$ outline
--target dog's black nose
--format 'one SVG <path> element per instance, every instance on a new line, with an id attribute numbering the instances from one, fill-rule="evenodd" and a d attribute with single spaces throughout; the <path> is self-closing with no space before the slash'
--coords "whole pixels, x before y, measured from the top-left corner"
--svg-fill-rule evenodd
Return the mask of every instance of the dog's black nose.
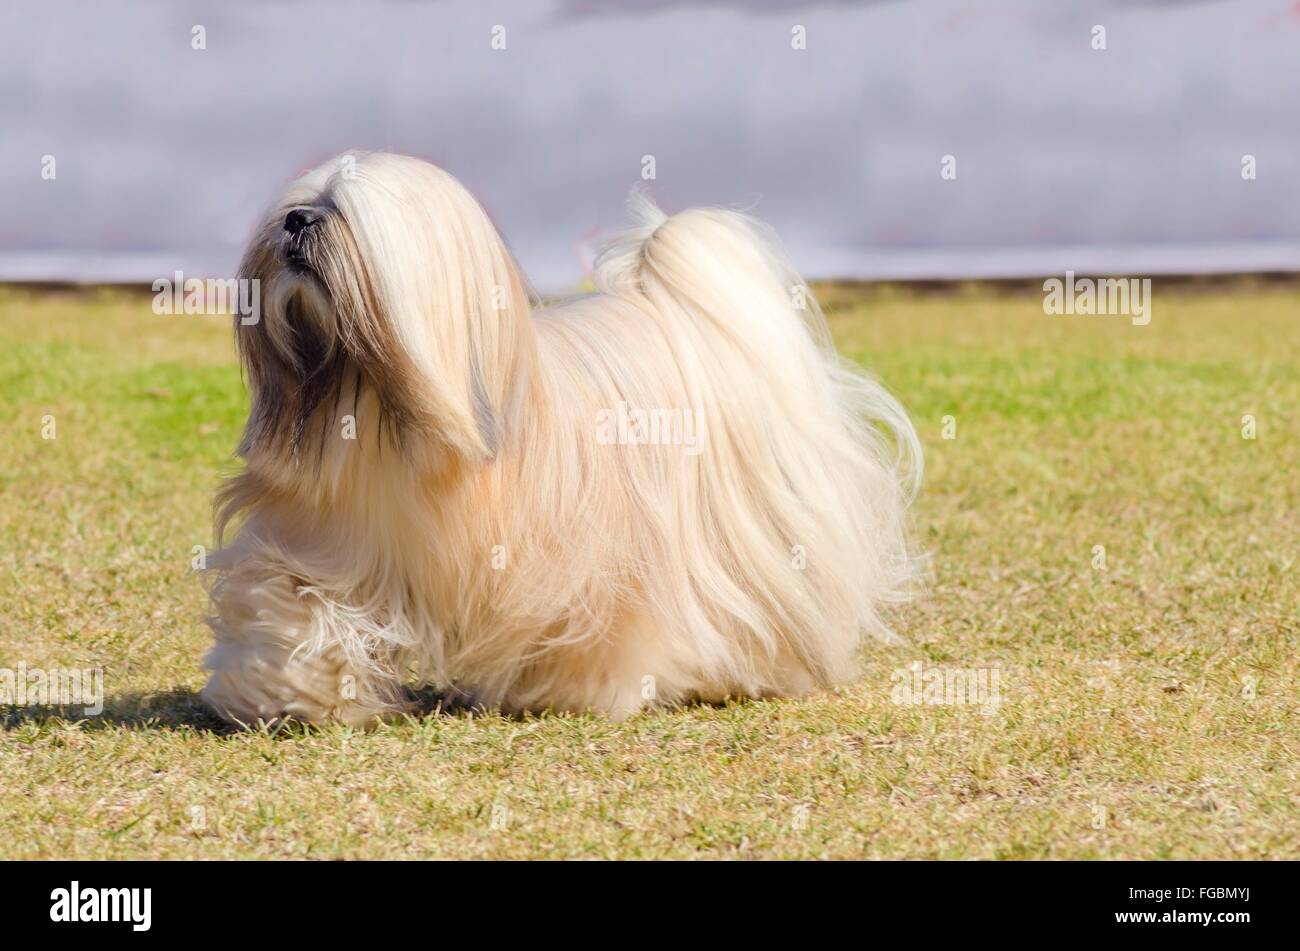
<path id="1" fill-rule="evenodd" d="M 296 208 L 287 213 L 284 223 L 284 230 L 290 234 L 295 235 L 319 221 L 320 216 L 317 212 L 306 208 Z"/>

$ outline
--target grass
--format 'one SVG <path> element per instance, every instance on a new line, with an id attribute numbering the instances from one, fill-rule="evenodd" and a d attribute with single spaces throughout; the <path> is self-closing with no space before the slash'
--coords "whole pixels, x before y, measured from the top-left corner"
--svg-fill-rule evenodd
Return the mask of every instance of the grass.
<path id="1" fill-rule="evenodd" d="M 1300 678 L 1298 674 L 1300 489 L 1300 293 L 1291 288 L 1182 294 L 1157 285 L 1152 324 L 1134 328 L 1126 319 L 1045 317 L 1039 298 L 968 289 L 949 296 L 825 288 L 840 348 L 882 377 L 909 407 L 927 448 L 927 484 L 916 510 L 918 534 L 933 556 L 929 595 L 897 615 L 907 646 L 867 651 L 860 680 L 833 695 L 646 714 L 618 725 L 591 717 L 430 716 L 362 733 L 339 728 L 227 734 L 200 707 L 203 593 L 190 568 L 193 546 L 209 543 L 209 498 L 236 442 L 246 402 L 224 319 L 153 316 L 147 295 L 0 292 L 0 667 L 104 667 L 108 710 L 81 720 L 52 709 L 0 708 L 0 858 L 437 857 L 850 857 L 1029 858 L 1300 857 Z M 896 705 L 891 674 L 918 660 L 930 670 L 996 667 L 1001 703 L 993 714 L 968 705 Z M 1242 438 L 1244 415 L 1256 417 L 1257 439 Z M 42 439 L 44 416 L 54 416 L 56 439 Z M 943 417 L 953 416 L 955 438 L 943 439 Z"/>

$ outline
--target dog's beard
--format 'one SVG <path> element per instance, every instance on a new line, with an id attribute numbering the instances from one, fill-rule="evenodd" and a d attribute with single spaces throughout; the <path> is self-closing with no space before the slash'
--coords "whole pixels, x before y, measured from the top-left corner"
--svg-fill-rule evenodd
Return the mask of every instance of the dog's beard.
<path id="1" fill-rule="evenodd" d="M 356 422 L 364 398 L 373 394 L 374 418 L 366 421 L 381 452 L 385 439 L 403 451 L 410 431 L 428 422 L 420 414 L 417 380 L 380 309 L 368 268 L 347 225 L 336 211 L 329 211 L 308 231 L 294 235 L 268 230 L 246 255 L 240 276 L 259 279 L 264 290 L 264 320 L 258 325 L 236 325 L 241 358 L 248 375 L 254 400 L 240 453 L 247 457 L 256 450 L 288 455 L 296 465 L 313 458 L 319 466 L 331 438 L 339 436 L 340 409 L 346 406 Z"/>
<path id="2" fill-rule="evenodd" d="M 326 405 L 336 408 L 345 379 L 353 378 L 359 391 L 361 370 L 346 354 L 336 329 L 337 312 L 326 287 L 300 265 L 284 266 L 261 279 L 266 297 L 261 325 L 239 326 L 237 332 L 241 356 L 249 377 L 253 400 L 242 452 L 246 455 L 257 449 L 287 453 L 299 461 L 312 435 L 308 429 L 318 415 L 322 426 L 328 426 L 332 413 L 322 412 Z M 325 431 L 318 436 L 323 451 Z"/>
<path id="3" fill-rule="evenodd" d="M 346 377 L 351 375 L 356 382 L 353 393 L 360 388 L 360 369 L 351 366 L 335 336 L 323 330 L 314 314 L 314 306 L 306 300 L 306 291 L 289 297 L 285 312 L 285 322 L 289 330 L 290 362 L 297 381 L 297 388 L 292 400 L 291 450 L 295 456 L 300 455 L 307 438 L 308 425 L 319 412 L 321 417 L 320 450 L 322 455 L 331 419 L 336 417 L 340 394 Z M 322 412 L 328 400 L 333 409 L 329 414 Z"/>

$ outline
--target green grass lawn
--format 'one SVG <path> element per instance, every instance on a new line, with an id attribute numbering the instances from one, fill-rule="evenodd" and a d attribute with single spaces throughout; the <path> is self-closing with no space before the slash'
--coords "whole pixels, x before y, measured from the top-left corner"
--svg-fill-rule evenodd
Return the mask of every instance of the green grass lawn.
<path id="1" fill-rule="evenodd" d="M 0 858 L 435 857 L 782 857 L 1105 858 L 1300 857 L 1300 570 L 1300 293 L 1289 289 L 1184 294 L 1156 285 L 1152 323 L 1136 328 L 1125 318 L 1045 317 L 1039 296 L 998 296 L 978 289 L 947 296 L 825 288 L 840 348 L 881 377 L 908 407 L 926 445 L 927 479 L 915 513 L 919 538 L 932 557 L 928 595 L 896 616 L 907 645 L 867 651 L 859 681 L 833 695 L 646 714 L 618 724 L 591 717 L 426 716 L 366 733 L 340 728 L 228 734 L 198 704 L 205 596 L 190 566 L 193 546 L 210 543 L 210 498 L 236 443 L 246 402 L 225 319 L 154 316 L 147 294 L 0 295 L 0 668 L 103 667 L 109 707 L 101 718 L 60 717 L 57 710 L 0 707 Z M 894 673 L 919 660 L 927 671 L 996 668 L 1001 701 L 994 712 L 963 704 L 895 704 Z M 1256 418 L 1257 438 L 1242 438 L 1245 415 Z M 54 416 L 56 439 L 41 438 L 46 416 Z"/>

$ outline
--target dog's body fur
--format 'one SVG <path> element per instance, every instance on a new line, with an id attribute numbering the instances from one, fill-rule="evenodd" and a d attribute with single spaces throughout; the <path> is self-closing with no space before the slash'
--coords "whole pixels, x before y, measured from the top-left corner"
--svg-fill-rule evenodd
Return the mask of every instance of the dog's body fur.
<path id="1" fill-rule="evenodd" d="M 337 159 L 292 184 L 249 247 L 240 275 L 262 281 L 263 323 L 236 327 L 254 401 L 241 453 L 248 466 L 222 493 L 218 527 L 242 516 L 238 535 L 211 562 L 214 644 L 204 696 L 225 717 L 243 722 L 284 717 L 364 723 L 402 708 L 405 682 L 427 681 L 506 711 L 553 709 L 626 715 L 650 703 L 798 694 L 848 678 L 862 633 L 887 634 L 879 608 L 906 595 L 913 567 L 905 536 L 905 509 L 919 471 L 919 450 L 908 418 L 883 388 L 839 364 L 811 295 L 801 311 L 802 283 L 757 224 L 734 212 L 695 209 L 669 218 L 641 199 L 638 225 L 611 241 L 595 265 L 598 294 L 535 310 L 506 248 L 475 200 L 446 173 L 415 159 L 373 153 L 348 168 Z M 700 444 L 612 445 L 597 420 L 619 406 L 693 413 Z M 285 214 L 302 206 L 321 212 L 312 230 L 286 238 Z"/>

